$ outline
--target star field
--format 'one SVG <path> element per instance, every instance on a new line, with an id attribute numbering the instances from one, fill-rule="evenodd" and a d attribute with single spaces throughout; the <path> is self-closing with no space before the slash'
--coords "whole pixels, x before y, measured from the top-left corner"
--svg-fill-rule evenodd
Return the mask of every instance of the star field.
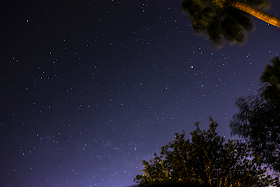
<path id="1" fill-rule="evenodd" d="M 256 29 L 247 35 L 247 42 L 243 45 L 226 44 L 222 49 L 215 49 L 208 39 L 202 36 L 197 36 L 193 30 L 189 18 L 181 13 L 181 1 L 154 0 L 118 1 L 112 0 L 88 1 L 84 0 L 64 1 L 8 1 L 1 8 L 2 20 L 0 82 L 1 109 L 0 122 L 0 166 L 3 170 L 0 182 L 3 186 L 54 187 L 88 187 L 92 186 L 105 187 L 120 187 L 134 184 L 133 179 L 143 167 L 142 160 L 150 160 L 155 152 L 159 152 L 161 147 L 174 139 L 174 133 L 181 133 L 183 129 L 188 133 L 195 129 L 194 123 L 199 121 L 201 129 L 208 129 L 210 115 L 219 125 L 217 129 L 219 135 L 230 138 L 229 120 L 238 109 L 233 105 L 239 96 L 255 93 L 260 86 L 259 78 L 264 67 L 275 56 L 280 55 L 280 29 L 253 18 Z M 279 17 L 279 2 L 274 0 L 268 12 Z"/>

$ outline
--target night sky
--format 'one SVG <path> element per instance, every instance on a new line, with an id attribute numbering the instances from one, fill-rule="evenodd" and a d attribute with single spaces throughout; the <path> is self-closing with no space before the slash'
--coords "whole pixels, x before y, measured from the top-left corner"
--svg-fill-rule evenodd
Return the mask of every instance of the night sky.
<path id="1" fill-rule="evenodd" d="M 174 133 L 186 130 L 186 138 L 190 138 L 189 132 L 195 130 L 194 124 L 199 120 L 201 129 L 208 129 L 210 124 L 210 115 L 219 125 L 217 129 L 219 135 L 231 140 L 229 124 L 233 114 L 239 110 L 233 105 L 239 96 L 255 93 L 260 87 L 259 77 L 265 66 L 274 57 L 280 55 L 280 29 L 254 18 L 255 30 L 248 34 L 247 41 L 244 45 L 235 45 L 225 44 L 222 49 L 215 49 L 207 38 L 195 34 L 188 16 L 183 15 L 181 11 L 182 0 L 110 0 L 88 1 L 84 0 L 34 1 L 17 1 L 11 0 L 1 4 L 1 22 L 0 109 L 0 165 L 1 171 L 0 184 L 4 187 L 121 187 L 135 184 L 133 179 L 143 167 L 142 160 L 150 160 L 155 152 L 159 152 L 161 147 L 175 139 Z M 279 17 L 280 0 L 273 0 L 271 8 L 267 12 Z"/>

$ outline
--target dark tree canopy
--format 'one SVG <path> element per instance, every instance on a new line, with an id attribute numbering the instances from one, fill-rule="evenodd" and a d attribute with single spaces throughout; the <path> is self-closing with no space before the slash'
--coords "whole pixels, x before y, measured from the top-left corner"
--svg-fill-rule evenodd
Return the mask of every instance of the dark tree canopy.
<path id="1" fill-rule="evenodd" d="M 217 47 L 221 47 L 224 41 L 227 41 L 231 43 L 244 43 L 246 39 L 247 32 L 252 30 L 254 27 L 253 23 L 250 18 L 252 16 L 256 17 L 271 24 L 273 24 L 278 27 L 280 27 L 280 19 L 274 16 L 268 14 L 258 9 L 260 7 L 264 8 L 268 6 L 267 0 L 184 0 L 181 6 L 183 13 L 188 13 L 192 23 L 193 28 L 196 33 L 206 35 Z"/>
<path id="2" fill-rule="evenodd" d="M 280 159 L 279 155 L 280 151 L 280 120 L 279 113 L 275 113 L 275 106 L 268 103 L 262 96 L 258 95 L 256 96 L 242 97 L 237 100 L 236 105 L 239 109 L 239 112 L 233 116 L 233 120 L 230 122 L 231 134 L 234 135 L 238 135 L 246 139 L 251 146 L 255 153 L 261 156 L 265 160 L 263 161 L 276 171 L 280 171 Z"/>
<path id="3" fill-rule="evenodd" d="M 279 105 L 280 103 L 280 61 L 279 57 L 276 57 L 271 60 L 272 65 L 269 64 L 265 66 L 265 69 L 262 74 L 260 79 L 261 81 L 261 83 L 265 84 L 263 92 L 263 96 L 270 102 L 274 104 Z"/>
<path id="4" fill-rule="evenodd" d="M 185 0 L 182 4 L 182 10 L 184 13 L 188 12 L 190 18 L 192 23 L 193 28 L 197 34 L 203 34 L 204 36 L 208 36 L 210 40 L 214 43 L 216 47 L 220 47 L 223 43 L 225 39 L 233 43 L 244 43 L 246 40 L 246 31 L 249 31 L 253 29 L 253 22 L 249 19 L 249 15 L 243 12 L 238 10 L 231 7 L 215 6 L 217 5 L 211 4 L 207 5 L 206 1 L 200 0 L 197 1 L 193 0 Z"/>
<path id="5" fill-rule="evenodd" d="M 239 109 L 238 113 L 234 114 L 233 119 L 230 123 L 231 134 L 240 136 L 246 139 L 252 148 L 255 154 L 260 155 L 264 162 L 269 166 L 274 169 L 274 171 L 280 172 L 280 103 L 280 93 L 279 89 L 280 81 L 280 62 L 279 58 L 275 58 L 271 61 L 273 65 L 267 65 L 261 77 L 261 81 L 265 85 L 259 90 L 257 95 L 253 95 L 246 97 L 241 97 L 237 100 L 236 105 Z"/>
<path id="6" fill-rule="evenodd" d="M 145 173 L 141 175 L 137 175 L 134 180 L 141 186 L 163 184 L 168 186 L 169 183 L 183 183 L 195 185 L 222 186 L 249 186 L 265 186 L 272 183 L 273 179 L 269 176 L 265 177 L 262 175 L 266 172 L 266 168 L 261 168 L 262 160 L 259 156 L 254 156 L 247 144 L 237 140 L 228 140 L 227 144 L 222 136 L 217 135 L 216 130 L 217 125 L 210 117 L 211 123 L 209 131 L 201 131 L 198 123 L 196 123 L 197 129 L 191 133 L 192 139 L 184 140 L 185 132 L 182 134 L 175 133 L 175 140 L 161 148 L 160 156 L 155 153 L 153 158 L 148 162 L 143 160 L 144 169 L 140 171 Z"/>

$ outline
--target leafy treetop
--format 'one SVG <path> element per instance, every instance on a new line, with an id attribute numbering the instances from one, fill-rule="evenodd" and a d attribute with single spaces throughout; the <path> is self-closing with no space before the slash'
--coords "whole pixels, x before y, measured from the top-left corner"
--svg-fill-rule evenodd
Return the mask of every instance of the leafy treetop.
<path id="1" fill-rule="evenodd" d="M 266 186 L 274 181 L 270 176 L 264 176 L 266 169 L 261 167 L 262 161 L 260 157 L 252 154 L 251 150 L 246 143 L 236 140 L 229 140 L 225 143 L 224 137 L 219 136 L 216 132 L 217 123 L 216 123 L 210 118 L 211 123 L 208 131 L 202 130 L 199 127 L 199 123 L 194 124 L 197 126 L 196 130 L 190 133 L 192 137 L 191 141 L 184 139 L 185 135 L 185 131 L 181 134 L 175 133 L 175 140 L 166 145 L 161 148 L 160 156 L 155 153 L 153 158 L 148 162 L 143 160 L 144 169 L 139 171 L 145 173 L 142 175 L 137 175 L 134 179 L 140 186 L 171 183 L 180 183 L 197 185 L 220 186 L 251 186 Z"/>

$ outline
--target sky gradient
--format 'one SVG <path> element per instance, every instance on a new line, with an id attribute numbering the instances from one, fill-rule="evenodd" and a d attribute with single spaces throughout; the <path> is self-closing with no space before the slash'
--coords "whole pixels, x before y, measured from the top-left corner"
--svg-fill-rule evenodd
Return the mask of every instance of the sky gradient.
<path id="1" fill-rule="evenodd" d="M 3 172 L 0 181 L 3 186 L 16 187 L 120 187 L 134 184 L 133 179 L 143 167 L 142 160 L 150 160 L 155 152 L 159 152 L 160 148 L 175 138 L 174 133 L 182 133 L 183 128 L 186 132 L 186 138 L 190 138 L 189 132 L 195 129 L 194 123 L 199 121 L 201 129 L 208 129 L 210 115 L 218 124 L 217 133 L 227 139 L 235 138 L 230 136 L 229 121 L 237 110 L 234 104 L 238 97 L 255 93 L 260 87 L 260 74 L 272 58 L 280 55 L 280 29 L 253 17 L 256 29 L 248 35 L 245 45 L 235 45 L 225 44 L 222 49 L 215 49 L 208 39 L 202 36 L 197 36 L 192 28 L 189 17 L 181 13 L 181 1 L 153 0 L 111 0 L 89 1 L 84 0 L 34 1 L 12 1 L 5 2 L 1 9 L 2 22 L 1 27 L 0 104 L 1 108 L 0 121 L 0 166 Z M 280 1 L 273 0 L 271 8 L 266 11 L 280 18 Z"/>

